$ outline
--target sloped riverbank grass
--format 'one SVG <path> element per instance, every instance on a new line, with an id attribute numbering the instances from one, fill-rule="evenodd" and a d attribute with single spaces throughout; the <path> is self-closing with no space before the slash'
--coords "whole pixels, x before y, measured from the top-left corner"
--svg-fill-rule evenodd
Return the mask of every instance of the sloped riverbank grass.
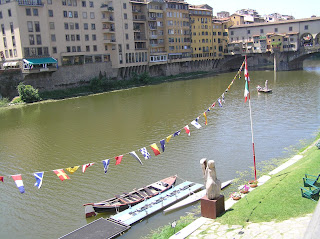
<path id="1" fill-rule="evenodd" d="M 320 171 L 320 150 L 314 145 L 320 138 L 320 131 L 313 144 L 307 151 L 303 153 L 303 158 L 293 165 L 279 173 L 275 175 L 263 185 L 258 187 L 237 203 L 232 208 L 216 219 L 216 221 L 222 224 L 235 225 L 245 225 L 250 222 L 268 222 L 273 220 L 278 221 L 282 221 L 294 217 L 300 217 L 313 212 L 317 203 L 309 199 L 303 198 L 301 195 L 300 187 L 303 187 L 303 178 L 305 174 L 319 175 Z M 147 238 L 162 238 L 160 239 L 168 238 L 174 234 L 174 231 L 170 224 L 153 231 Z M 181 217 L 177 223 L 176 232 L 193 222 L 197 218 L 192 214 Z M 271 171 L 280 164 L 275 159 L 270 163 L 266 163 L 261 171 L 257 172 L 259 177 Z M 240 174 L 240 178 L 233 184 L 238 184 L 243 181 L 244 175 Z M 295 153 L 301 153 L 308 147 L 306 146 L 299 150 L 295 149 Z M 224 191 L 225 198 L 228 199 L 228 193 Z M 196 214 L 200 214 L 200 205 L 199 208 Z M 279 160 L 283 163 L 288 160 Z M 245 175 L 249 174 L 246 171 Z"/>
<path id="2" fill-rule="evenodd" d="M 273 220 L 278 221 L 282 221 L 294 217 L 300 217 L 313 212 L 317 204 L 317 203 L 309 199 L 303 198 L 301 195 L 300 187 L 303 187 L 303 177 L 307 174 L 318 175 L 320 172 L 320 150 L 313 146 L 303 154 L 303 158 L 293 165 L 275 175 L 273 175 L 271 179 L 264 184 L 248 194 L 246 198 L 242 199 L 237 203 L 227 212 L 217 219 L 217 221 L 223 224 L 236 225 L 244 225 L 248 222 L 268 222 Z M 320 137 L 320 132 L 317 137 L 317 141 Z"/>

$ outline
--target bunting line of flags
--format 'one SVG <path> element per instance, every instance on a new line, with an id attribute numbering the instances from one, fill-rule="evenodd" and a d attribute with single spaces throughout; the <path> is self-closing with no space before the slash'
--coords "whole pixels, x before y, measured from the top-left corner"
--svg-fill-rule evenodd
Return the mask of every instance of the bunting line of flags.
<path id="1" fill-rule="evenodd" d="M 211 111 L 215 106 L 218 101 L 219 106 L 223 108 L 223 103 L 225 103 L 225 95 L 230 89 L 237 77 L 241 78 L 242 69 L 246 62 L 244 61 L 239 69 L 237 73 L 223 94 L 206 110 L 192 121 L 189 123 L 197 129 L 201 129 L 203 125 L 199 124 L 200 116 L 204 116 L 204 124 L 207 125 L 208 123 L 207 113 Z M 142 165 L 143 165 L 142 161 L 138 155 L 135 151 L 139 151 L 146 161 L 151 158 L 151 154 L 148 151 L 146 147 L 141 148 L 130 152 L 125 154 L 114 157 L 115 161 L 115 165 L 121 164 L 124 155 L 131 155 L 135 159 Z M 172 137 L 176 137 L 180 135 L 183 129 L 188 136 L 192 135 L 188 124 L 181 129 L 163 139 L 160 140 L 160 147 L 163 154 L 165 151 L 166 143 L 169 143 Z M 24 186 L 21 174 L 15 175 L 7 175 L 13 179 L 21 194 L 25 192 Z M 81 167 L 83 174 L 90 167 L 97 163 L 93 162 L 92 163 L 88 163 L 81 166 L 76 166 L 65 168 L 68 173 L 73 174 Z M 34 186 L 40 189 L 42 185 L 44 174 L 46 172 L 51 172 L 49 171 L 44 171 L 42 172 L 37 172 L 32 174 L 35 178 L 36 182 L 35 182 Z M 58 178 L 62 181 L 70 179 L 70 178 L 64 170 L 65 169 L 56 169 L 52 171 L 56 174 Z M 155 156 L 162 154 L 156 143 L 151 143 L 153 144 L 149 145 Z M 109 169 L 110 163 L 110 159 L 101 160 L 105 175 Z M 246 66 L 245 69 L 245 73 L 246 85 L 249 80 L 249 76 L 248 71 Z M 4 183 L 4 176 L 0 176 L 0 181 Z M 245 93 L 246 99 L 249 93 Z"/>

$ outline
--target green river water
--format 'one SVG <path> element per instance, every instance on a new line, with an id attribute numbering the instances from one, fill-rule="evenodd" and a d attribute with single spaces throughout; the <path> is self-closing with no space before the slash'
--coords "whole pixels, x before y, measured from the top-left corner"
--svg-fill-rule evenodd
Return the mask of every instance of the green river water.
<path id="1" fill-rule="evenodd" d="M 249 112 L 248 103 L 244 103 L 244 79 L 237 79 L 225 96 L 225 102 L 222 108 L 217 105 L 214 109 L 207 113 L 208 125 L 204 124 L 203 112 L 222 95 L 234 77 L 234 72 L 209 77 L 171 82 L 96 95 L 7 109 L 0 109 L 0 176 L 4 176 L 4 182 L 0 184 L 0 203 L 1 207 L 0 238 L 58 238 L 96 219 L 85 219 L 83 204 L 103 200 L 123 192 L 146 185 L 166 177 L 177 174 L 179 178 L 178 183 L 187 180 L 203 183 L 199 160 L 204 157 L 215 160 L 218 178 L 223 182 L 237 176 L 236 172 L 249 170 L 253 163 Z M 320 61 L 306 61 L 304 70 L 287 72 L 260 71 L 250 72 L 251 84 L 251 98 L 254 138 L 256 150 L 257 168 L 261 167 L 261 163 L 275 158 L 287 157 L 293 152 L 285 148 L 293 148 L 301 146 L 301 140 L 307 143 L 314 139 L 320 125 Z M 160 212 L 133 226 L 122 238 L 138 238 L 161 226 L 168 224 L 198 205 L 194 204 L 181 210 L 165 215 Z M 92 163 L 96 163 L 83 174 L 80 169 L 73 174 L 68 173 L 70 180 L 61 181 L 51 170 Z M 149 145 L 156 142 L 160 149 L 159 141 L 181 129 L 181 134 L 173 138 L 166 145 L 166 151 L 155 157 Z M 21 174 L 26 192 L 21 195 L 10 175 Z M 41 190 L 34 187 L 35 180 L 32 173 L 44 170 L 44 178 Z M 273 90 L 272 94 L 258 94 L 254 87 L 263 85 L 266 79 Z M 152 159 L 145 160 L 137 149 L 147 147 Z M 145 164 L 141 165 L 127 154 L 135 150 Z M 197 129 L 189 123 L 199 116 L 202 129 Z M 101 162 L 105 159 L 112 159 L 106 175 Z M 189 125 L 192 136 L 187 136 L 183 129 L 184 125 Z M 124 155 L 121 164 L 116 166 L 114 157 Z M 109 217 L 106 213 L 97 216 Z"/>

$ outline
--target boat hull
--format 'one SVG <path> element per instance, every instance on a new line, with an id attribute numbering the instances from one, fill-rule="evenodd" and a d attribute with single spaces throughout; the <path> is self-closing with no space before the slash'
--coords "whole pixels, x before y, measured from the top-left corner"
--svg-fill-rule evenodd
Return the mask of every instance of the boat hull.
<path id="1" fill-rule="evenodd" d="M 150 198 L 155 196 L 169 189 L 175 184 L 177 176 L 172 176 L 167 178 L 166 178 L 142 188 L 134 190 L 129 193 L 123 193 L 125 194 L 114 196 L 116 197 L 101 202 L 84 204 L 84 206 L 88 205 L 92 205 L 95 212 L 99 213 L 108 212 L 117 212 L 122 211 L 143 201 Z"/>

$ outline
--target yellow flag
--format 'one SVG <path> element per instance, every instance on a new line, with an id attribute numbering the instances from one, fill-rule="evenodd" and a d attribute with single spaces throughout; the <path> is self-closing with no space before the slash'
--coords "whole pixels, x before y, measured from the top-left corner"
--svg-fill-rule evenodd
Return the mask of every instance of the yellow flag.
<path id="1" fill-rule="evenodd" d="M 203 113 L 205 120 L 205 125 L 207 125 L 207 117 L 206 112 Z"/>
<path id="2" fill-rule="evenodd" d="M 78 166 L 73 166 L 75 167 L 70 167 L 65 169 L 72 174 L 76 171 L 78 171 L 76 170 L 80 167 Z"/>
<path id="3" fill-rule="evenodd" d="M 169 136 L 166 138 L 166 142 L 169 142 L 172 136 L 171 134 L 170 136 Z"/>

